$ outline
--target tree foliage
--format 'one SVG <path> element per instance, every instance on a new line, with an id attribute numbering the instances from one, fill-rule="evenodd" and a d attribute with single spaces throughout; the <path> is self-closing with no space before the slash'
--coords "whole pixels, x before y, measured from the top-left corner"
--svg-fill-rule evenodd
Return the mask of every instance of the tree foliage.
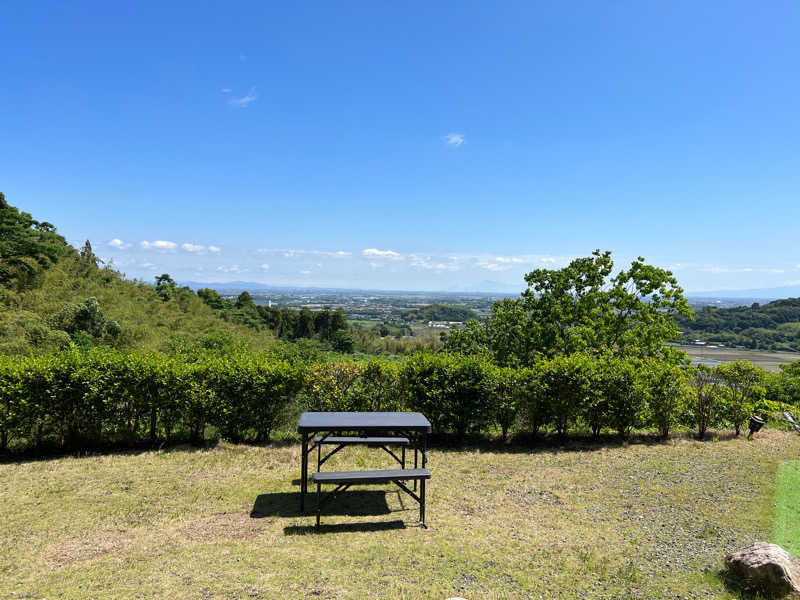
<path id="1" fill-rule="evenodd" d="M 691 316 L 691 310 L 677 281 L 670 272 L 645 263 L 641 257 L 632 263 L 630 267 L 615 274 L 611 253 L 597 250 L 589 257 L 576 259 L 563 269 L 537 269 L 524 276 L 528 287 L 519 298 L 504 300 L 493 305 L 491 318 L 481 330 L 473 326 L 446 343 L 447 347 L 487 347 L 499 365 L 514 366 L 531 365 L 540 359 L 585 352 L 597 354 L 612 352 L 625 357 L 659 357 L 672 362 L 679 362 L 682 354 L 665 345 L 666 341 L 677 338 L 679 333 L 673 317 L 677 314 Z"/>
<path id="2" fill-rule="evenodd" d="M 52 224 L 35 220 L 29 213 L 20 211 L 15 207 L 8 204 L 3 193 L 0 191 L 0 285 L 20 290 L 29 289 L 39 282 L 42 272 L 54 264 L 62 256 L 71 250 L 63 237 L 58 234 Z"/>

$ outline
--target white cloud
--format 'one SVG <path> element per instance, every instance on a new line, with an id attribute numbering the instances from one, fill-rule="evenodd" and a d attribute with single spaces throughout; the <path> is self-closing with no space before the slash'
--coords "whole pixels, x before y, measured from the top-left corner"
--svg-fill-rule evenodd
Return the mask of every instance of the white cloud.
<path id="1" fill-rule="evenodd" d="M 123 242 L 121 239 L 116 238 L 109 241 L 108 244 L 109 246 L 120 249 L 125 249 L 130 248 L 132 244 Z"/>
<path id="2" fill-rule="evenodd" d="M 225 94 L 233 92 L 231 88 L 223 88 L 219 91 L 221 91 L 221 93 L 225 93 Z"/>
<path id="3" fill-rule="evenodd" d="M 270 265 L 265 263 L 261 265 L 261 269 L 264 271 L 265 271 L 269 270 L 270 266 Z"/>
<path id="4" fill-rule="evenodd" d="M 439 262 L 431 256 L 411 254 L 409 257 L 410 266 L 413 268 L 440 271 L 457 271 L 461 268 L 458 262 L 458 257 L 452 256 L 448 257 L 450 262 Z"/>
<path id="5" fill-rule="evenodd" d="M 199 253 L 205 251 L 205 247 L 202 245 L 197 245 L 189 243 L 182 244 L 182 248 L 188 252 L 195 253 Z"/>
<path id="6" fill-rule="evenodd" d="M 149 262 L 146 262 L 141 264 L 141 267 L 146 268 L 154 267 L 155 266 L 154 264 Z"/>
<path id="7" fill-rule="evenodd" d="M 352 252 L 338 251 L 303 250 L 293 249 L 278 249 L 260 248 L 255 250 L 258 254 L 281 255 L 287 258 L 297 258 L 309 256 L 318 257 L 325 257 L 341 259 L 352 257 Z"/>
<path id="8" fill-rule="evenodd" d="M 241 273 L 248 272 L 250 269 L 244 268 L 237 264 L 229 266 L 218 266 L 216 270 L 220 272 L 229 273 Z"/>
<path id="9" fill-rule="evenodd" d="M 213 245 L 209 245 L 211 246 L 208 246 L 208 251 L 212 253 L 218 253 L 222 250 L 218 247 Z"/>
<path id="10" fill-rule="evenodd" d="M 300 273 L 304 275 L 308 275 L 312 273 L 311 272 L 310 270 L 301 270 Z"/>
<path id="11" fill-rule="evenodd" d="M 465 142 L 465 138 L 464 134 L 456 133 L 448 133 L 442 138 L 445 143 L 450 146 L 457 147 L 461 145 Z"/>
<path id="12" fill-rule="evenodd" d="M 240 98 L 232 98 L 228 101 L 230 105 L 239 108 L 246 108 L 253 102 L 257 99 L 257 92 L 254 86 L 246 95 Z"/>
<path id="13" fill-rule="evenodd" d="M 391 250 L 381 250 L 373 248 L 368 249 L 364 249 L 362 252 L 362 256 L 368 259 L 399 260 L 403 260 L 404 257 L 401 254 Z"/>
<path id="14" fill-rule="evenodd" d="M 170 241 L 158 240 L 153 242 L 145 241 L 140 242 L 140 246 L 144 249 L 169 250 L 174 250 L 177 246 L 177 244 Z"/>

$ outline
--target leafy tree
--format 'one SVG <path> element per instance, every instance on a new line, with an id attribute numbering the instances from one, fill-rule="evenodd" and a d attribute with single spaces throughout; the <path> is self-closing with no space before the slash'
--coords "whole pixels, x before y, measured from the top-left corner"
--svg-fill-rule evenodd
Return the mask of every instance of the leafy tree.
<path id="1" fill-rule="evenodd" d="M 117 321 L 106 319 L 98 301 L 96 297 L 90 297 L 85 302 L 68 305 L 49 319 L 49 323 L 52 328 L 67 332 L 77 342 L 83 346 L 92 345 L 93 341 L 117 338 L 121 332 L 121 326 Z"/>
<path id="2" fill-rule="evenodd" d="M 55 227 L 51 223 L 35 221 L 29 213 L 23 212 L 8 204 L 3 193 L 0 193 L 0 285 L 21 290 L 33 287 L 38 282 L 43 271 L 51 266 L 62 256 L 68 253 L 71 249 L 64 238 L 56 233 Z"/>
<path id="3" fill-rule="evenodd" d="M 156 286 L 156 291 L 163 301 L 169 301 L 175 294 L 176 290 L 176 282 L 166 273 L 155 278 Z"/>
<path id="4" fill-rule="evenodd" d="M 499 364 L 512 365 L 531 365 L 540 357 L 548 358 L 582 352 L 598 353 L 612 351 L 622 356 L 658 356 L 678 363 L 682 354 L 666 346 L 664 342 L 679 337 L 674 314 L 691 315 L 691 310 L 671 272 L 646 264 L 641 256 L 629 268 L 612 276 L 614 266 L 610 253 L 597 250 L 589 257 L 576 259 L 563 269 L 536 269 L 525 276 L 528 287 L 517 300 L 508 299 L 494 305 L 488 329 L 489 345 Z"/>
<path id="5" fill-rule="evenodd" d="M 238 297 L 235 304 L 236 308 L 245 308 L 254 307 L 255 305 L 251 295 L 246 291 L 242 291 Z"/>
<path id="6" fill-rule="evenodd" d="M 443 338 L 444 348 L 450 352 L 467 355 L 481 354 L 489 352 L 488 343 L 488 336 L 486 330 L 485 325 L 474 319 L 469 319 L 463 328 L 453 329 L 449 332 L 443 333 Z"/>

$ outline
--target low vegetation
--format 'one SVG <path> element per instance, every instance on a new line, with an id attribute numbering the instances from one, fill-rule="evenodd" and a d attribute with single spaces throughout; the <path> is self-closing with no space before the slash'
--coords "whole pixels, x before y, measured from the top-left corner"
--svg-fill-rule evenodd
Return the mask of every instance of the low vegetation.
<path id="1" fill-rule="evenodd" d="M 0 596 L 12 598 L 307 598 L 445 598 L 453 596 L 488 599 L 557 598 L 740 598 L 739 591 L 727 586 L 720 572 L 725 553 L 771 535 L 776 474 L 782 460 L 798 456 L 800 436 L 770 429 L 750 442 L 721 433 L 717 442 L 676 438 L 667 443 L 615 443 L 526 446 L 435 447 L 431 452 L 427 531 L 418 530 L 416 506 L 387 487 L 347 492 L 327 507 L 322 532 L 313 533 L 313 517 L 298 514 L 299 444 L 258 446 L 222 444 L 202 450 L 190 448 L 0 464 L 0 539 Z M 326 469 L 390 468 L 392 459 L 377 450 L 351 448 L 334 456 Z"/>
<path id="2" fill-rule="evenodd" d="M 775 511 L 773 535 L 773 541 L 791 553 L 795 556 L 800 556 L 800 460 L 788 460 L 780 463 L 777 478 L 775 500 Z"/>

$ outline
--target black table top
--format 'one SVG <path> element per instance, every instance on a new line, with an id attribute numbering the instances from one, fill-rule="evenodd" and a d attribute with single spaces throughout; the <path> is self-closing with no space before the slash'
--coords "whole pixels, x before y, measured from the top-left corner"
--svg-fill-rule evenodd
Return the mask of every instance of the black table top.
<path id="1" fill-rule="evenodd" d="M 297 432 L 333 431 L 337 430 L 350 431 L 408 431 L 431 432 L 431 425 L 425 416 L 418 412 L 306 412 L 301 415 Z"/>

